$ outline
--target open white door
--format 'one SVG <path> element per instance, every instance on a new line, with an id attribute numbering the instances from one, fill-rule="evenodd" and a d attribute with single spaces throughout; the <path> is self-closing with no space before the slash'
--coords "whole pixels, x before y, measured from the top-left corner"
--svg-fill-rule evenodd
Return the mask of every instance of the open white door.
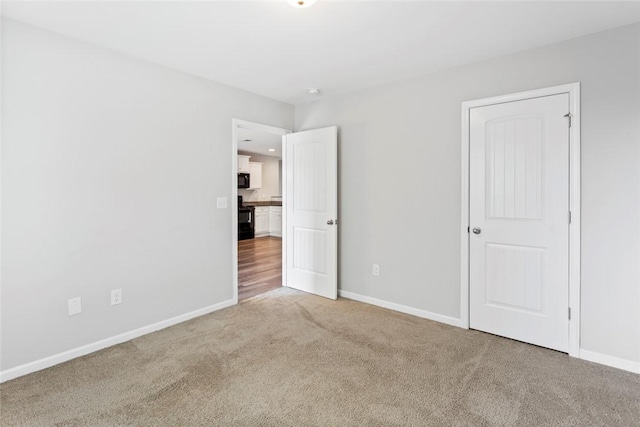
<path id="1" fill-rule="evenodd" d="M 290 134 L 283 136 L 284 144 L 283 158 L 286 190 L 284 202 L 285 208 L 285 240 L 284 255 L 286 268 L 284 278 L 286 286 L 332 299 L 337 299 L 337 127 L 330 127 Z"/>

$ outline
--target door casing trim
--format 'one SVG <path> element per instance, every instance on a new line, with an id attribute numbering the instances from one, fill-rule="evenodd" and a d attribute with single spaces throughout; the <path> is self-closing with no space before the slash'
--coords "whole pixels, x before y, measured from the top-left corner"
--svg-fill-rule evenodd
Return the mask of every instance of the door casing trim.
<path id="1" fill-rule="evenodd" d="M 469 293 L 470 289 L 469 264 L 470 259 L 469 248 L 469 165 L 470 121 L 470 110 L 474 108 L 566 93 L 569 97 L 571 120 L 569 135 L 569 208 L 571 212 L 571 222 L 569 226 L 569 280 L 568 287 L 571 316 L 569 320 L 569 356 L 580 357 L 580 252 L 581 248 L 580 237 L 581 223 L 580 200 L 580 131 L 581 127 L 580 104 L 580 82 L 567 84 L 469 101 L 462 102 L 461 159 L 461 252 L 460 318 L 462 327 L 468 329 L 470 324 L 469 311 Z"/>

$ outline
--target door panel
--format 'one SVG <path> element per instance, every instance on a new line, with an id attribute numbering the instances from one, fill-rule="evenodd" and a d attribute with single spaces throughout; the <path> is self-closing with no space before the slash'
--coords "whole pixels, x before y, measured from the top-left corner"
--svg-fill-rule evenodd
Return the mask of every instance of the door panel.
<path id="1" fill-rule="evenodd" d="M 563 117 L 569 110 L 569 94 L 551 96 L 474 108 L 470 115 L 470 226 L 479 230 L 479 234 L 470 233 L 470 323 L 472 328 L 562 351 L 568 350 L 568 313 L 569 163 L 569 131 L 567 119 Z"/>
<path id="2" fill-rule="evenodd" d="M 292 144 L 294 168 L 293 169 L 293 199 L 294 211 L 299 212 L 315 212 L 322 213 L 326 212 L 327 202 L 327 162 L 326 143 L 320 140 L 303 143 Z"/>
<path id="3" fill-rule="evenodd" d="M 330 237 L 327 231 L 323 230 L 302 228 L 297 226 L 294 230 L 294 235 L 293 240 L 296 245 L 298 250 L 293 253 L 293 269 L 302 272 L 326 276 L 327 272 L 327 261 L 326 256 L 327 242 Z"/>
<path id="4" fill-rule="evenodd" d="M 337 146 L 337 127 L 326 128 L 289 134 L 284 137 L 285 142 L 284 161 L 286 173 L 285 226 L 286 285 L 301 290 L 333 299 L 337 299 L 337 223 Z"/>
<path id="5" fill-rule="evenodd" d="M 534 219 L 541 219 L 542 207 L 542 179 L 542 126 L 543 122 L 540 117 L 524 117 L 495 120 L 486 124 L 487 136 L 486 147 L 487 177 L 489 188 L 487 203 L 489 210 L 489 217 L 494 219 L 503 218 Z"/>
<path id="6" fill-rule="evenodd" d="M 545 250 L 541 248 L 535 248 L 520 246 L 492 244 L 488 243 L 486 247 L 486 304 L 513 310 L 518 310 L 533 313 L 541 313 L 543 296 L 542 265 Z"/>

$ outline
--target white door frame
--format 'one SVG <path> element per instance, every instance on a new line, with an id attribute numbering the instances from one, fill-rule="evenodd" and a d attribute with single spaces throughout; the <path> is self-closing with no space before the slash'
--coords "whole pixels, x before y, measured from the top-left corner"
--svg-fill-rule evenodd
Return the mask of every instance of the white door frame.
<path id="1" fill-rule="evenodd" d="M 237 248 L 238 240 L 238 214 L 237 197 L 238 193 L 237 182 L 237 153 L 238 149 L 237 140 L 237 133 L 238 129 L 245 129 L 267 133 L 281 136 L 287 134 L 292 133 L 292 130 L 262 124 L 233 118 L 232 121 L 232 154 L 231 158 L 232 164 L 232 177 L 231 181 L 232 187 L 231 192 L 232 196 L 231 199 L 232 219 L 231 224 L 232 246 L 232 260 L 233 274 L 232 278 L 233 294 L 233 304 L 238 304 L 238 252 Z M 283 214 L 283 243 L 284 241 L 284 224 L 285 218 Z M 283 248 L 283 279 L 284 277 L 284 246 Z M 283 201 L 285 195 L 284 191 L 285 187 L 283 184 Z M 283 174 L 283 180 L 285 179 Z"/>
<path id="2" fill-rule="evenodd" d="M 461 299 L 460 316 L 462 327 L 469 329 L 469 288 L 470 284 L 469 269 L 469 173 L 470 109 L 479 107 L 534 98 L 563 94 L 569 94 L 571 125 L 569 135 L 569 207 L 571 214 L 571 221 L 569 225 L 569 282 L 568 286 L 570 311 L 569 330 L 569 356 L 580 357 L 580 221 L 581 217 L 580 212 L 580 82 L 568 84 L 476 100 L 462 102 L 461 173 L 461 286 L 460 291 Z"/>

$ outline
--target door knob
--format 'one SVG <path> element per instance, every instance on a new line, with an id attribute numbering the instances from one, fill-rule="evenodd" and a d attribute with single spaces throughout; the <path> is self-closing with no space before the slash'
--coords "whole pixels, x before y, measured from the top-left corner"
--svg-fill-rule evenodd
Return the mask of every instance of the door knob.
<path id="1" fill-rule="evenodd" d="M 333 225 L 334 223 L 334 221 L 332 220 L 328 220 L 327 223 L 329 225 Z"/>
<path id="2" fill-rule="evenodd" d="M 481 233 L 481 229 L 479 228 L 473 228 L 473 230 L 472 230 L 474 234 L 479 234 Z"/>

